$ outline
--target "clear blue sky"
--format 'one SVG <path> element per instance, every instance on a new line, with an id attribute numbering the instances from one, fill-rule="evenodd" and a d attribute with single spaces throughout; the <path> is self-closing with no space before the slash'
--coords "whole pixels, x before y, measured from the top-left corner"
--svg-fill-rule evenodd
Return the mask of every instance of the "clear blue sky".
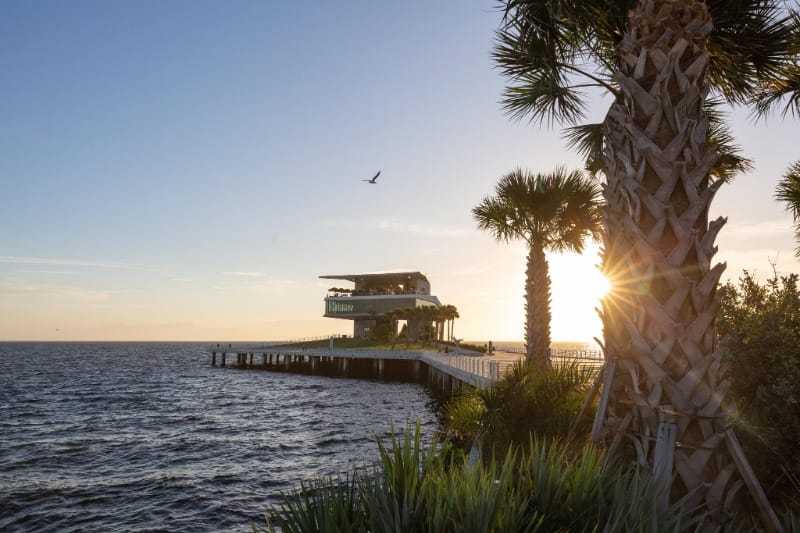
<path id="1" fill-rule="evenodd" d="M 558 132 L 509 121 L 498 105 L 503 82 L 489 59 L 492 36 L 500 17 L 492 1 L 427 2 L 59 2 L 4 2 L 0 8 L 0 192 L 0 339 L 271 339 L 349 331 L 349 322 L 321 318 L 326 284 L 317 275 L 419 269 L 429 273 L 434 294 L 462 311 L 456 334 L 478 339 L 521 338 L 524 251 L 520 245 L 499 245 L 476 229 L 469 213 L 503 173 L 519 166 L 545 172 L 560 164 L 579 167 L 579 159 L 565 149 Z M 778 176 L 799 153 L 797 121 L 775 119 L 755 127 L 740 110 L 733 118 L 738 141 L 756 161 L 756 171 L 720 192 L 714 211 L 731 217 L 718 242 L 733 278 L 745 268 L 769 272 L 768 258 L 777 259 L 781 271 L 796 270 L 790 219 L 771 198 Z M 591 277 L 594 258 L 554 258 L 554 336 L 561 341 L 593 336 L 590 290 L 574 290 L 575 280 Z M 592 104 L 594 118 L 603 117 L 606 102 Z M 382 169 L 378 186 L 360 182 Z"/>

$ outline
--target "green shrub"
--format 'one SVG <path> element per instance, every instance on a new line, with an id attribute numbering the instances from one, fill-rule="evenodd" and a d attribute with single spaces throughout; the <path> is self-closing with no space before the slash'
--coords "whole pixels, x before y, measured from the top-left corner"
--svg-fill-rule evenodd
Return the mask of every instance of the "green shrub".
<path id="1" fill-rule="evenodd" d="M 283 504 L 267 513 L 269 529 L 292 532 L 337 531 L 468 532 L 633 531 L 686 531 L 699 524 L 700 517 L 689 518 L 679 502 L 664 509 L 658 508 L 652 487 L 641 472 L 632 472 L 606 463 L 601 453 L 588 447 L 573 453 L 559 443 L 532 438 L 525 454 L 510 450 L 502 460 L 472 467 L 454 459 L 437 443 L 427 450 L 422 450 L 418 425 L 415 432 L 407 431 L 403 440 L 393 438 L 389 447 L 380 446 L 381 461 L 376 471 L 314 482 L 286 495 Z"/>
<path id="2" fill-rule="evenodd" d="M 535 365 L 521 363 L 515 365 L 505 377 L 489 387 L 465 389 L 464 393 L 452 400 L 446 408 L 447 424 L 461 437 L 472 439 L 481 436 L 484 450 L 493 449 L 501 455 L 510 445 L 523 446 L 528 445 L 530 433 L 534 433 L 541 437 L 566 437 L 571 429 L 597 371 L 572 363 L 556 365 L 552 371 L 543 370 Z"/>
<path id="3" fill-rule="evenodd" d="M 724 351 L 731 387 L 728 398 L 736 404 L 735 421 L 738 435 L 746 449 L 748 457 L 772 500 L 792 504 L 798 508 L 800 498 L 791 480 L 800 477 L 800 363 L 800 294 L 797 274 L 781 277 L 775 275 L 764 284 L 760 284 L 746 270 L 737 285 L 729 281 L 722 289 L 722 305 L 717 321 L 717 328 Z"/>

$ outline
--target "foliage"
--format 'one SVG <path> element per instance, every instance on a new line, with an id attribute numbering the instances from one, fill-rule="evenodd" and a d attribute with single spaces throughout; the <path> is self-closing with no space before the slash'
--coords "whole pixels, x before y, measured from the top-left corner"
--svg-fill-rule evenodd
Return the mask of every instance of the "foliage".
<path id="1" fill-rule="evenodd" d="M 525 336 L 527 358 L 543 366 L 550 366 L 549 354 L 550 340 L 550 278 L 545 252 L 582 252 L 587 239 L 600 240 L 602 227 L 601 192 L 596 183 L 580 171 L 569 172 L 561 166 L 549 174 L 534 174 L 518 169 L 502 177 L 495 188 L 495 195 L 483 199 L 472 211 L 479 228 L 489 231 L 498 241 L 524 240 L 527 244 L 528 253 L 525 289 Z"/>
<path id="2" fill-rule="evenodd" d="M 748 456 L 761 479 L 767 481 L 765 488 L 773 499 L 779 499 L 782 494 L 795 494 L 795 505 L 800 505 L 800 498 L 792 487 L 792 479 L 800 478 L 800 360 L 800 294 L 797 274 L 781 277 L 776 274 L 762 285 L 746 270 L 737 285 L 729 281 L 722 289 L 722 306 L 717 321 L 717 328 L 723 345 L 731 383 L 729 398 L 737 404 L 736 423 L 741 441 L 748 449 Z"/>
<path id="3" fill-rule="evenodd" d="M 632 472 L 605 463 L 603 455 L 594 449 L 585 448 L 574 454 L 556 442 L 533 439 L 528 444 L 529 454 L 510 451 L 499 461 L 491 461 L 485 466 L 468 467 L 447 453 L 447 447 L 435 442 L 427 451 L 423 449 L 418 425 L 415 432 L 407 430 L 403 439 L 393 437 L 389 447 L 379 444 L 381 461 L 376 470 L 313 482 L 285 495 L 283 504 L 267 512 L 269 530 L 289 532 L 340 531 L 434 531 L 438 532 L 539 531 L 688 531 L 698 520 L 688 521 L 679 503 L 662 510 L 657 508 L 652 487 L 641 472 Z"/>
<path id="4" fill-rule="evenodd" d="M 338 349 L 343 349 L 366 348 L 374 347 L 384 344 L 371 339 L 362 339 L 350 337 L 334 337 L 334 347 Z M 286 348 L 327 349 L 330 345 L 330 340 L 326 338 L 309 341 L 305 341 L 288 343 L 283 344 L 271 345 L 270 348 Z"/>
<path id="5" fill-rule="evenodd" d="M 531 432 L 540 437 L 550 437 L 567 436 L 583 403 L 596 371 L 573 363 L 558 364 L 550 372 L 530 363 L 521 363 L 513 366 L 510 372 L 495 384 L 485 388 L 469 388 L 449 403 L 446 409 L 448 424 L 461 437 L 482 438 L 484 450 L 491 450 L 501 454 L 511 446 L 526 446 Z"/>
<path id="6" fill-rule="evenodd" d="M 795 251 L 796 257 L 800 258 L 800 161 L 795 161 L 785 172 L 777 186 L 775 195 L 776 199 L 786 204 L 786 210 L 790 212 L 793 218 L 795 234 L 795 239 L 799 243 Z M 797 94 L 800 95 L 800 89 Z"/>
<path id="7" fill-rule="evenodd" d="M 460 348 L 477 352 L 486 353 L 488 349 L 486 345 L 477 345 L 468 343 L 460 342 L 457 343 L 452 341 L 439 341 L 438 344 L 442 346 L 446 346 L 455 348 L 457 346 Z"/>
<path id="8" fill-rule="evenodd" d="M 372 328 L 369 334 L 369 339 L 382 344 L 391 343 L 392 341 L 392 324 L 390 323 L 378 321 Z"/>
<path id="9" fill-rule="evenodd" d="M 600 124 L 582 124 L 590 107 L 587 103 L 589 97 L 604 91 L 618 97 L 619 89 L 614 77 L 619 62 L 617 50 L 624 33 L 628 13 L 636 6 L 635 0 L 565 0 L 557 2 L 532 0 L 499 0 L 505 15 L 496 36 L 493 60 L 507 80 L 502 103 L 512 118 L 574 126 L 565 132 L 568 142 L 586 157 L 587 169 L 596 172 L 602 168 L 601 155 L 604 141 Z M 784 111 L 799 109 L 800 68 L 797 64 L 799 18 L 796 12 L 786 10 L 782 2 L 771 0 L 709 0 L 707 4 L 715 27 L 708 40 L 709 62 L 706 78 L 714 101 L 752 104 L 761 114 L 788 98 Z M 738 172 L 749 169 L 750 161 L 741 156 L 726 126 L 724 116 L 717 112 L 709 114 L 711 125 L 707 139 L 721 156 L 711 175 L 725 182 Z"/>

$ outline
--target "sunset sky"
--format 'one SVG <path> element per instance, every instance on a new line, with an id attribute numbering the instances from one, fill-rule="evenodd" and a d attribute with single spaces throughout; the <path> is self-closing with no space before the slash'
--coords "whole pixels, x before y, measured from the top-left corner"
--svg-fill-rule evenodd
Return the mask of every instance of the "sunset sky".
<path id="1" fill-rule="evenodd" d="M 519 167 L 545 173 L 560 165 L 579 169 L 581 160 L 565 148 L 559 129 L 509 121 L 498 103 L 504 81 L 488 57 L 500 15 L 492 1 L 382 2 L 173 1 L 4 2 L 0 8 L 0 193 L 0 340 L 251 340 L 284 339 L 352 332 L 352 322 L 322 318 L 327 274 L 420 270 L 428 274 L 434 295 L 460 309 L 455 334 L 473 340 L 522 338 L 525 247 L 521 243 L 499 244 L 476 227 L 470 212 L 504 173 Z M 776 116 L 755 125 L 742 108 L 730 117 L 738 142 L 755 162 L 755 172 L 739 177 L 719 192 L 711 215 L 730 217 L 717 242 L 730 279 L 748 269 L 766 277 L 773 261 L 781 273 L 798 271 L 790 218 L 773 198 L 775 184 L 790 162 L 800 158 L 800 121 Z M 554 340 L 587 340 L 600 332 L 594 309 L 599 285 L 594 251 L 584 256 L 551 256 Z M 594 99 L 591 104 L 592 118 L 601 119 L 610 102 Z M 382 170 L 377 186 L 361 182 Z"/>

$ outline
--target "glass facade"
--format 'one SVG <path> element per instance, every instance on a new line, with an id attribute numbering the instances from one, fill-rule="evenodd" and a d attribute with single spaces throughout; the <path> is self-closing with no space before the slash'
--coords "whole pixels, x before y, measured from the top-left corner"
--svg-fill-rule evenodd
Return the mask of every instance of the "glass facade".
<path id="1" fill-rule="evenodd" d="M 325 316 L 332 317 L 368 317 L 381 315 L 391 310 L 412 307 L 435 306 L 434 303 L 410 295 L 406 297 L 383 298 L 377 297 L 340 297 L 326 298 Z"/>

